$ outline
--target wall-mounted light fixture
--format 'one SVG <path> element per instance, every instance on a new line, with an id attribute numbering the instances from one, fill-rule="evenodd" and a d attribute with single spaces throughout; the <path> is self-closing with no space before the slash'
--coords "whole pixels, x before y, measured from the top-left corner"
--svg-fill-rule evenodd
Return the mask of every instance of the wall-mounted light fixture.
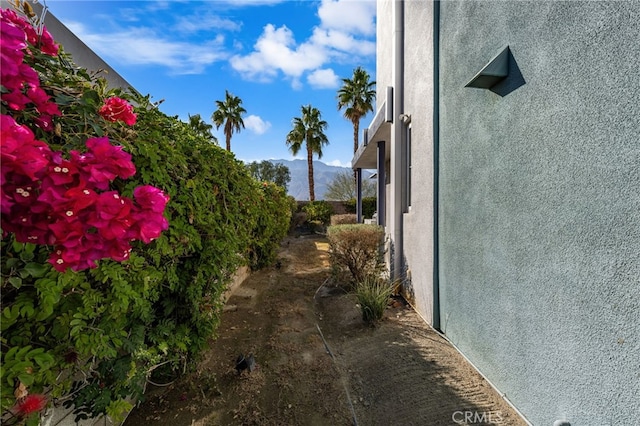
<path id="1" fill-rule="evenodd" d="M 489 89 L 506 78 L 509 74 L 509 57 L 510 51 L 508 45 L 486 65 L 467 83 L 465 87 Z"/>
<path id="2" fill-rule="evenodd" d="M 386 107 L 385 114 L 385 121 L 388 123 L 393 123 L 393 87 L 391 86 L 387 86 L 386 91 L 386 99 L 385 103 Z"/>

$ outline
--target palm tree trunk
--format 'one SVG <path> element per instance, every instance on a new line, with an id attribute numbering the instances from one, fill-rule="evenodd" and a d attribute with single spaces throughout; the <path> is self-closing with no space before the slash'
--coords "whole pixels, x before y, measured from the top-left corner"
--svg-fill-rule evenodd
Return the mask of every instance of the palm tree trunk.
<path id="1" fill-rule="evenodd" d="M 359 126 L 359 119 L 353 121 L 353 127 L 354 131 L 353 135 L 354 141 L 354 156 L 357 151 L 358 147 Z M 354 170 L 353 172 L 354 184 L 357 189 L 357 173 L 355 169 Z"/>
<path id="2" fill-rule="evenodd" d="M 307 152 L 308 172 L 309 192 L 310 200 L 311 202 L 315 201 L 314 179 L 313 168 L 313 153 L 310 146 L 307 143 Z"/>
<path id="3" fill-rule="evenodd" d="M 227 135 L 226 136 L 226 149 L 227 151 L 231 151 L 231 135 L 229 134 Z"/>
<path id="4" fill-rule="evenodd" d="M 353 127 L 354 131 L 353 135 L 354 141 L 354 155 L 358 149 L 358 145 L 359 127 L 359 120 L 354 120 L 353 123 Z"/>

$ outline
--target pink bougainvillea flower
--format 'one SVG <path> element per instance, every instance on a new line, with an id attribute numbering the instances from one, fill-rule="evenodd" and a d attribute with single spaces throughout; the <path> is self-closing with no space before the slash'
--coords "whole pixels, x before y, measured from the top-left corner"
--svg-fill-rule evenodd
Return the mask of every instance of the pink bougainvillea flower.
<path id="1" fill-rule="evenodd" d="M 123 151 L 122 147 L 111 145 L 107 137 L 100 138 L 91 138 L 86 141 L 86 145 L 88 149 L 87 153 L 81 154 L 76 151 L 71 151 L 71 161 L 82 171 L 83 179 L 98 189 L 107 190 L 111 181 L 117 177 L 125 179 L 134 175 L 136 171 L 135 167 L 131 159 L 131 155 Z"/>
<path id="2" fill-rule="evenodd" d="M 27 40 L 31 45 L 36 45 L 38 37 L 36 32 L 32 25 L 27 21 L 21 17 L 14 11 L 10 9 L 2 9 L 1 13 L 3 21 L 9 22 L 18 28 L 24 31 Z"/>
<path id="3" fill-rule="evenodd" d="M 65 196 L 69 201 L 67 205 L 69 210 L 76 212 L 80 212 L 89 207 L 94 205 L 98 198 L 98 194 L 94 191 L 90 189 L 77 186 L 68 190 L 65 194 Z"/>
<path id="4" fill-rule="evenodd" d="M 130 214 L 132 206 L 132 201 L 125 197 L 120 196 L 116 191 L 108 191 L 98 195 L 95 204 L 95 210 L 87 220 L 87 224 L 95 227 L 103 238 L 107 240 L 111 240 L 123 238 L 133 223 L 133 219 Z"/>
<path id="5" fill-rule="evenodd" d="M 131 228 L 128 234 L 129 238 L 140 240 L 147 244 L 158 238 L 164 230 L 168 229 L 169 225 L 167 219 L 160 214 L 150 215 L 148 213 L 140 212 L 134 212 L 132 215 L 136 222 Z"/>
<path id="6" fill-rule="evenodd" d="M 76 181 L 79 175 L 77 168 L 71 161 L 59 159 L 61 160 L 58 162 L 50 162 L 45 180 L 51 180 L 51 185 L 69 185 Z M 43 186 L 46 186 L 48 183 L 43 182 Z"/>
<path id="7" fill-rule="evenodd" d="M 156 213 L 161 213 L 165 210 L 166 205 L 169 200 L 169 196 L 159 189 L 150 185 L 143 185 L 134 189 L 133 193 L 136 203 L 144 210 L 150 210 Z"/>
<path id="8" fill-rule="evenodd" d="M 7 76 L 14 76 L 18 74 L 18 65 L 22 63 L 24 56 L 23 49 L 27 46 L 25 32 L 3 18 L 0 22 L 0 38 L 2 42 L 0 46 L 0 64 L 2 71 L 3 79 Z"/>
<path id="9" fill-rule="evenodd" d="M 98 112 L 105 120 L 113 122 L 121 121 L 130 126 L 135 125 L 138 116 L 133 111 L 133 107 L 125 100 L 118 97 L 111 97 L 106 99 L 104 105 L 100 108 Z"/>
<path id="10" fill-rule="evenodd" d="M 43 395 L 39 394 L 30 394 L 25 397 L 20 399 L 17 403 L 15 407 L 17 414 L 21 416 L 21 417 L 25 417 L 33 413 L 39 412 L 43 410 L 47 405 L 47 397 Z"/>
<path id="11" fill-rule="evenodd" d="M 19 124 L 10 116 L 2 115 L 0 133 L 2 137 L 0 142 L 2 150 L 3 169 L 10 169 L 24 174 L 35 180 L 41 177 L 48 165 L 51 153 L 49 147 L 46 143 L 35 140 L 33 132 L 27 127 Z"/>
<path id="12" fill-rule="evenodd" d="M 55 43 L 53 38 L 45 26 L 42 27 L 41 34 L 38 34 L 31 23 L 19 16 L 12 10 L 7 9 L 1 9 L 2 20 L 10 23 L 20 29 L 25 33 L 27 41 L 33 46 L 40 49 L 44 53 L 50 56 L 57 56 L 60 47 Z"/>
<path id="13" fill-rule="evenodd" d="M 25 109 L 26 105 L 30 103 L 30 99 L 19 90 L 14 90 L 7 93 L 2 94 L 1 99 L 6 102 L 8 107 L 13 110 L 17 111 Z"/>
<path id="14" fill-rule="evenodd" d="M 14 169 L 22 172 L 33 180 L 40 179 L 46 170 L 48 165 L 49 147 L 45 143 L 34 140 L 31 144 L 20 147 L 16 152 L 17 158 L 13 165 Z"/>
<path id="15" fill-rule="evenodd" d="M 59 51 L 59 45 L 56 44 L 52 36 L 45 26 L 42 27 L 42 32 L 39 37 L 39 42 L 38 46 L 42 52 L 50 56 L 57 56 Z"/>
<path id="16" fill-rule="evenodd" d="M 28 127 L 19 125 L 12 116 L 2 114 L 0 117 L 0 145 L 2 148 L 1 153 L 4 160 L 4 156 L 12 153 L 21 145 L 26 141 L 27 142 L 34 139 L 34 134 Z"/>
<path id="17" fill-rule="evenodd" d="M 4 9 L 1 13 L 3 18 L 0 23 L 0 34 L 3 42 L 1 48 L 3 52 L 11 50 L 16 51 L 20 51 L 27 46 L 26 39 L 26 35 L 23 29 L 22 29 L 9 20 L 5 19 Z"/>
<path id="18" fill-rule="evenodd" d="M 57 104 L 51 101 L 50 97 L 44 90 L 39 87 L 34 86 L 30 86 L 26 94 L 33 103 L 35 104 L 36 108 L 40 114 L 53 115 L 60 116 L 61 114 Z"/>

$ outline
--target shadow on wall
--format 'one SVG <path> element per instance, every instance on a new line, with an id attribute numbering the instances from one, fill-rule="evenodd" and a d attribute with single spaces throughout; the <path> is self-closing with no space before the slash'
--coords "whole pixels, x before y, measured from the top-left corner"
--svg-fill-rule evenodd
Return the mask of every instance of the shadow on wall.
<path id="1" fill-rule="evenodd" d="M 514 91 L 525 84 L 526 82 L 514 57 L 510 49 L 509 49 L 507 54 L 508 56 L 508 76 L 488 89 L 502 97 L 503 97 Z"/>
<path id="2" fill-rule="evenodd" d="M 402 275 L 398 278 L 400 281 L 400 293 L 412 306 L 416 306 L 415 294 L 415 290 L 412 282 L 411 275 L 411 271 L 409 267 L 407 258 L 403 256 L 403 267 L 404 269 Z"/>

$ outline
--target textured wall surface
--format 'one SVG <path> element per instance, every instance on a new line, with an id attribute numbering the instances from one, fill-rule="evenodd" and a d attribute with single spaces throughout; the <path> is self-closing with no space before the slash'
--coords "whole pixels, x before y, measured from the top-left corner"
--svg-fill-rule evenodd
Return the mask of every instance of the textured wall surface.
<path id="1" fill-rule="evenodd" d="M 411 115 L 411 207 L 404 215 L 403 237 L 405 260 L 408 277 L 406 289 L 415 308 L 428 323 L 432 324 L 433 293 L 432 289 L 433 275 L 433 96 L 433 9 L 432 3 L 421 1 L 405 2 L 405 46 L 404 59 L 405 75 L 404 112 Z"/>
<path id="2" fill-rule="evenodd" d="M 375 77 L 377 94 L 376 97 L 376 107 L 376 112 L 386 100 L 386 87 L 393 86 L 392 67 L 393 43 L 393 29 L 392 2 L 387 0 L 382 0 L 377 2 L 376 18 L 377 22 L 376 29 L 376 70 Z"/>
<path id="3" fill-rule="evenodd" d="M 555 420 L 565 418 L 573 425 L 628 425 L 640 422 L 640 6 L 640 2 L 496 2 L 442 1 L 441 27 L 440 252 L 442 330 L 534 425 L 551 425 Z M 488 90 L 463 87 L 492 57 L 509 44 L 518 69 L 525 84 L 503 97 Z"/>

